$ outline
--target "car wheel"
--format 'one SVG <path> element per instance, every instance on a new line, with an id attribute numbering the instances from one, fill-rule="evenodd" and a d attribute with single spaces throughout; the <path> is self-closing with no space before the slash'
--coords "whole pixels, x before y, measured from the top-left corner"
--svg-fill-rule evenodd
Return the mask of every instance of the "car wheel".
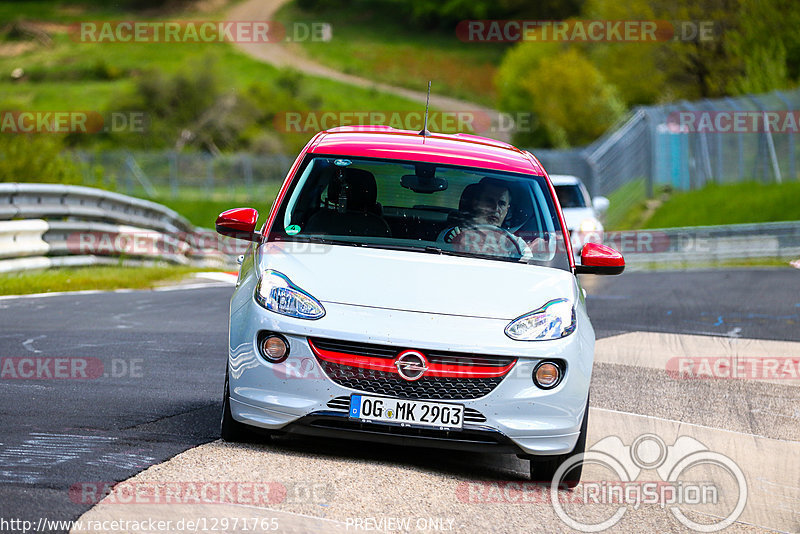
<path id="1" fill-rule="evenodd" d="M 230 405 L 230 390 L 229 385 L 228 370 L 226 369 L 225 383 L 223 401 L 223 405 L 221 421 L 221 429 L 220 434 L 223 441 L 230 442 L 245 442 L 252 439 L 252 433 L 248 426 L 235 420 L 232 416 Z"/>
<path id="2" fill-rule="evenodd" d="M 573 456 L 582 454 L 585 450 L 588 424 L 589 402 L 587 398 L 585 411 L 580 430 L 579 438 L 573 451 L 567 454 L 560 455 L 531 457 L 530 462 L 531 480 L 549 484 L 552 480 L 558 469 L 564 462 Z M 570 489 L 576 487 L 580 481 L 583 464 L 579 462 L 563 476 L 560 483 Z"/>

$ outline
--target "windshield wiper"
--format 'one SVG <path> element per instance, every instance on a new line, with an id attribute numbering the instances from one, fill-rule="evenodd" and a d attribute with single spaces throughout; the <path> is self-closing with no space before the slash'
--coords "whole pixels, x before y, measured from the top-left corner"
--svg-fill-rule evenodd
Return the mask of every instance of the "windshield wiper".
<path id="1" fill-rule="evenodd" d="M 419 252 L 442 254 L 442 250 L 440 248 L 432 246 L 421 246 L 409 245 L 389 244 L 363 243 L 362 246 L 369 248 L 374 248 L 394 250 L 404 251 Z"/>
<path id="2" fill-rule="evenodd" d="M 309 236 L 298 236 L 294 237 L 289 241 L 305 241 L 313 243 L 324 244 L 336 245 L 355 246 L 360 246 L 364 245 L 361 243 L 343 240 L 333 239 L 327 238 L 325 237 Z"/>

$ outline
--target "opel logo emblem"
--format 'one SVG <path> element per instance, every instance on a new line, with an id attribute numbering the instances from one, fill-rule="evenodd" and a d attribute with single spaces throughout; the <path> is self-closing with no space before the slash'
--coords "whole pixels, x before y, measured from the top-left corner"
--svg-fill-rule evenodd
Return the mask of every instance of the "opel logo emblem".
<path id="1" fill-rule="evenodd" d="M 428 362 L 423 354 L 417 351 L 409 350 L 399 354 L 394 363 L 401 378 L 408 381 L 415 381 L 421 379 L 428 368 Z"/>

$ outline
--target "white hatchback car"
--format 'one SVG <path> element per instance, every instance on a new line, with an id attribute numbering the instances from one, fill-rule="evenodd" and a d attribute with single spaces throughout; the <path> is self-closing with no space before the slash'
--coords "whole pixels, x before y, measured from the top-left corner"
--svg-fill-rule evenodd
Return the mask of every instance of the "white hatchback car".
<path id="1" fill-rule="evenodd" d="M 317 134 L 296 159 L 261 231 L 256 230 L 257 213 L 248 207 L 226 211 L 215 222 L 218 232 L 252 241 L 243 261 L 230 308 L 229 348 L 222 421 L 222 438 L 235 441 L 260 433 L 350 438 L 375 442 L 513 453 L 530 460 L 533 479 L 549 481 L 563 460 L 584 450 L 595 338 L 576 273 L 617 274 L 625 268 L 621 254 L 596 243 L 583 248 L 582 266 L 575 266 L 553 188 L 539 162 L 530 154 L 498 141 L 467 135 L 421 134 L 384 127 L 344 127 Z M 581 471 L 576 468 L 562 479 L 568 485 L 577 484 Z"/>
<path id="2" fill-rule="evenodd" d="M 554 186 L 571 238 L 572 248 L 578 256 L 582 247 L 586 242 L 602 243 L 604 228 L 600 220 L 609 207 L 609 200 L 603 196 L 597 196 L 591 199 L 584 184 L 578 177 L 570 175 L 559 175 L 553 174 L 550 178 Z"/>

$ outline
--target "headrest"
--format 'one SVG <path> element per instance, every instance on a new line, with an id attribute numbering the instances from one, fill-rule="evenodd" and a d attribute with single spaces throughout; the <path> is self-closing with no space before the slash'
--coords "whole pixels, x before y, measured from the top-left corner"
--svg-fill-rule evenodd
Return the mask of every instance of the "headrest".
<path id="1" fill-rule="evenodd" d="M 478 183 L 474 183 L 466 186 L 461 195 L 459 203 L 459 212 L 468 213 L 471 211 L 473 203 L 478 199 L 482 186 Z"/>
<path id="2" fill-rule="evenodd" d="M 348 185 L 347 194 L 347 211 L 370 211 L 375 207 L 377 199 L 377 186 L 375 176 L 370 172 L 365 170 L 353 168 L 346 168 L 344 175 L 344 182 Z M 340 198 L 341 188 L 341 181 L 332 176 L 328 189 L 328 201 L 339 203 Z"/>

